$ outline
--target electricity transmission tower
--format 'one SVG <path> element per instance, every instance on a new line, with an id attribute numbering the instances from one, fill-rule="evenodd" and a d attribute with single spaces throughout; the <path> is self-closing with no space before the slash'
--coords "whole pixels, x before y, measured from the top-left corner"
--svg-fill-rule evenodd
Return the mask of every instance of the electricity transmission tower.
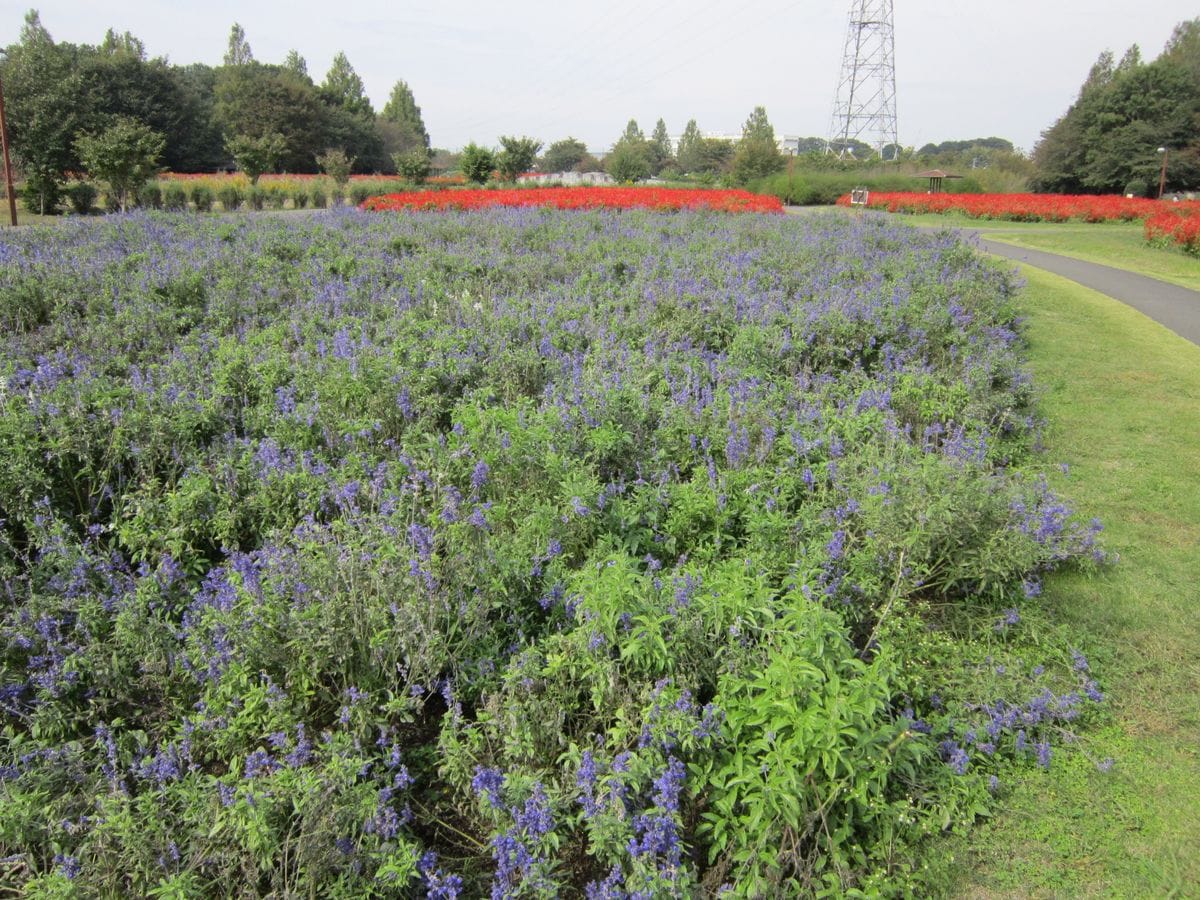
<path id="1" fill-rule="evenodd" d="M 843 156 L 850 152 L 850 141 L 870 143 L 882 157 L 886 146 L 898 149 L 894 52 L 893 0 L 852 0 L 845 45 L 826 151 Z"/>

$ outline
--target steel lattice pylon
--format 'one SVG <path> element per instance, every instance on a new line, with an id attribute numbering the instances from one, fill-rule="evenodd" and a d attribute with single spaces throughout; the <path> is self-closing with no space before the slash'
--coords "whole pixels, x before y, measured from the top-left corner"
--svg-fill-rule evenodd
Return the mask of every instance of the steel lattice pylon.
<path id="1" fill-rule="evenodd" d="M 893 0 L 853 0 L 851 8 L 840 75 L 836 92 L 826 152 L 846 155 L 850 140 L 871 144 L 881 156 L 888 145 L 898 147 L 894 51 Z"/>

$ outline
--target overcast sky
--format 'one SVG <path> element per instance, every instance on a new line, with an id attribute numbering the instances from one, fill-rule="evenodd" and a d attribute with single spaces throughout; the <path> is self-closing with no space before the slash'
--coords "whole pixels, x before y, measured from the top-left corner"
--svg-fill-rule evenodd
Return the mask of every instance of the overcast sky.
<path id="1" fill-rule="evenodd" d="M 108 27 L 136 34 L 152 56 L 163 55 L 176 63 L 220 64 L 234 20 L 242 25 L 257 61 L 280 63 L 292 47 L 306 58 L 310 75 L 319 83 L 339 49 L 347 54 L 378 110 L 398 78 L 410 83 L 435 147 L 458 148 L 472 140 L 491 146 L 501 134 L 531 135 L 548 143 L 571 134 L 598 151 L 612 144 L 631 117 L 648 133 L 660 116 L 675 135 L 694 117 L 703 131 L 737 133 L 755 105 L 764 105 L 778 135 L 827 136 L 851 0 L 618 0 L 578 4 L 556 0 L 370 0 L 366 2 L 118 0 L 43 0 L 36 7 L 54 39 L 97 44 Z M 994 135 L 1007 138 L 1026 151 L 1071 102 L 1100 51 L 1111 48 L 1119 57 L 1130 44 L 1139 43 L 1147 60 L 1158 55 L 1176 23 L 1200 14 L 1193 0 L 991 0 L 897 0 L 894 15 L 900 143 L 911 145 Z M 28 5 L 0 0 L 4 45 L 16 40 Z"/>

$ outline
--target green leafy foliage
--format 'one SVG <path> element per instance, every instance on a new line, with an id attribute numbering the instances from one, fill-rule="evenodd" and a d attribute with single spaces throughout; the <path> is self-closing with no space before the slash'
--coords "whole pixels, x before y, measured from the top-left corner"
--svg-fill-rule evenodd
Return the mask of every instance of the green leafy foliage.
<path id="1" fill-rule="evenodd" d="M 1057 753 L 1099 700 L 1086 659 L 1036 624 L 1038 583 L 1049 568 L 1091 560 L 1094 540 L 1038 477 L 1037 426 L 1009 278 L 955 241 L 871 219 L 529 209 L 428 215 L 257 217 L 139 216 L 15 234 L 0 271 L 0 325 L 10 337 L 0 358 L 0 677 L 2 681 L 0 858 L 20 860 L 14 883 L 24 893 L 275 895 L 574 895 L 599 892 L 668 896 L 923 895 L 941 887 L 922 862 L 930 835 L 968 829 L 1016 770 Z"/>
<path id="2" fill-rule="evenodd" d="M 1133 181 L 1158 185 L 1162 156 L 1157 149 L 1164 146 L 1172 153 L 1166 188 L 1185 189 L 1200 179 L 1200 147 L 1195 138 L 1194 121 L 1200 113 L 1200 83 L 1194 34 L 1200 26 L 1194 21 L 1180 24 L 1165 51 L 1151 63 L 1143 63 L 1135 44 L 1118 63 L 1107 50 L 1092 68 L 1074 104 L 1043 135 L 1033 154 L 1037 172 L 1032 184 L 1035 190 L 1056 193 L 1119 193 Z"/>
<path id="3" fill-rule="evenodd" d="M 349 157 L 343 149 L 330 149 L 317 157 L 317 161 L 322 171 L 332 179 L 339 189 L 343 189 L 349 181 L 354 162 L 353 158 Z"/>
<path id="4" fill-rule="evenodd" d="M 247 175 L 252 185 L 256 185 L 262 174 L 275 170 L 287 149 L 286 139 L 280 133 L 267 133 L 257 138 L 245 134 L 233 136 L 226 141 L 227 150 L 233 157 L 239 169 Z"/>
<path id="5" fill-rule="evenodd" d="M 496 166 L 496 156 L 490 149 L 479 146 L 472 141 L 463 150 L 460 156 L 459 167 L 468 181 L 478 184 L 484 184 L 491 178 Z"/>
<path id="6" fill-rule="evenodd" d="M 76 151 L 85 169 L 94 177 L 106 183 L 110 194 L 115 197 L 122 211 L 128 210 L 138 188 L 157 172 L 159 160 L 165 144 L 163 136 L 134 119 L 119 118 L 104 130 L 96 134 L 82 136 L 76 140 Z"/>
<path id="7" fill-rule="evenodd" d="M 587 145 L 571 136 L 550 144 L 540 159 L 540 171 L 552 173 L 572 171 L 588 157 Z"/>
<path id="8" fill-rule="evenodd" d="M 496 167 L 503 181 L 515 181 L 519 175 L 531 170 L 536 156 L 542 145 L 540 141 L 527 137 L 501 136 L 499 140 L 501 145 L 501 150 L 496 156 Z"/>

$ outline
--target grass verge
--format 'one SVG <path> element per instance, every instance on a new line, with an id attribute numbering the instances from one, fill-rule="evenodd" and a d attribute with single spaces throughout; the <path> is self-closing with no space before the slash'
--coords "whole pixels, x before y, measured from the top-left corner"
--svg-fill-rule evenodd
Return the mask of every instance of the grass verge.
<path id="1" fill-rule="evenodd" d="M 1047 772 L 1033 772 L 1012 788 L 1005 813 L 975 831 L 960 861 L 958 893 L 969 896 L 1195 896 L 1200 877 L 1200 620 L 1200 373 L 1200 350 L 1125 306 L 1054 275 L 1024 267 L 1031 362 L 1050 424 L 1047 442 L 1051 458 L 1070 464 L 1055 486 L 1079 508 L 1101 517 L 1106 526 L 1106 548 L 1121 554 L 1121 563 L 1090 578 L 1067 573 L 1048 580 L 1046 601 L 1089 656 L 1112 705 L 1108 723 L 1086 735 L 1086 753 L 1062 758 Z M 1111 770 L 1100 772 L 1094 760 L 1114 759 Z"/>

